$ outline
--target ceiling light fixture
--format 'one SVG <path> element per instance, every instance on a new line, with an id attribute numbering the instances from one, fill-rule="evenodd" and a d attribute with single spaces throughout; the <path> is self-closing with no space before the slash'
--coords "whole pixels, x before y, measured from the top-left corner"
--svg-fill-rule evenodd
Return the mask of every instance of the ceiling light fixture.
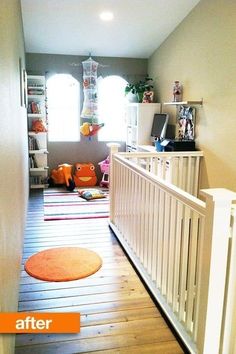
<path id="1" fill-rule="evenodd" d="M 113 20 L 114 16 L 112 12 L 108 11 L 105 11 L 100 14 L 100 19 L 104 21 L 109 21 Z"/>

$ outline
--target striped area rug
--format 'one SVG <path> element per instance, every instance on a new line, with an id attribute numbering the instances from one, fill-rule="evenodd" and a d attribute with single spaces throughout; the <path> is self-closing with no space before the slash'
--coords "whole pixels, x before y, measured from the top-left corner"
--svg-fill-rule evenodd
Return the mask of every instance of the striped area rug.
<path id="1" fill-rule="evenodd" d="M 44 190 L 44 221 L 57 220 L 82 219 L 101 218 L 109 218 L 109 200 L 108 189 L 98 188 L 107 194 L 105 198 L 104 198 L 87 201 L 79 196 L 77 190 L 70 192 L 65 189 L 61 188 L 50 188 Z"/>

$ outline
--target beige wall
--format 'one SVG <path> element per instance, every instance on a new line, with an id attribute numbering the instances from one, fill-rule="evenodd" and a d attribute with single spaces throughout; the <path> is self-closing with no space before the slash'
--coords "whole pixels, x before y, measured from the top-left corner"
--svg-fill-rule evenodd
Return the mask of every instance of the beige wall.
<path id="1" fill-rule="evenodd" d="M 184 87 L 184 99 L 190 99 L 197 100 L 203 98 L 204 102 L 203 107 L 197 107 L 197 119 L 196 136 L 197 147 L 204 151 L 205 157 L 202 173 L 202 187 L 224 187 L 236 190 L 236 66 L 236 2 L 232 0 L 202 0 L 151 57 L 149 61 L 149 75 L 155 79 L 157 95 L 157 101 L 164 102 L 172 100 L 172 85 L 174 80 L 180 80 Z M 175 109 L 165 106 L 164 110 L 170 113 L 174 123 Z"/>
<path id="2" fill-rule="evenodd" d="M 0 14 L 0 107 L 0 156 L 1 166 L 0 189 L 0 312 L 11 312 L 17 310 L 18 300 L 18 285 L 22 247 L 23 232 L 26 212 L 28 193 L 28 160 L 27 155 L 26 112 L 24 108 L 20 106 L 20 91 L 19 58 L 20 56 L 24 67 L 24 48 L 20 7 L 20 1 L 16 0 L 2 0 Z M 14 335 L 0 335 L 0 354 L 9 354 L 14 353 Z"/>

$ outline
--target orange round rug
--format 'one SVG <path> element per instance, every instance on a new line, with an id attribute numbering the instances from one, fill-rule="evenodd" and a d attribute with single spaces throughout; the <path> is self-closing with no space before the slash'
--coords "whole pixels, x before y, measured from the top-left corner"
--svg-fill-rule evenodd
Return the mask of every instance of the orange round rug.
<path id="1" fill-rule="evenodd" d="M 59 248 L 54 248 L 42 251 L 32 256 L 26 261 L 25 265 L 25 269 L 28 274 L 38 279 L 46 281 L 59 282 L 75 280 L 83 278 L 93 274 L 101 268 L 102 264 L 102 260 L 98 254 L 93 251 L 84 248 L 76 247 L 61 247 Z"/>

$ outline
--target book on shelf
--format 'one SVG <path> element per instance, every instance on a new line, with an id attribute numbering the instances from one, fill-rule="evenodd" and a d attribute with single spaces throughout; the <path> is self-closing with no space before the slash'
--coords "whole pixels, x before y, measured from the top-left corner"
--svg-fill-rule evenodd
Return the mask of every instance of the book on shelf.
<path id="1" fill-rule="evenodd" d="M 28 83 L 28 88 L 39 88 L 44 89 L 44 84 L 43 83 L 29 82 Z"/>
<path id="2" fill-rule="evenodd" d="M 44 95 L 44 89 L 35 87 L 36 88 L 28 88 L 28 93 L 29 97 L 31 95 Z"/>
<path id="3" fill-rule="evenodd" d="M 38 141 L 35 137 L 31 136 L 28 137 L 29 146 L 29 150 L 40 150 L 40 146 Z"/>
<path id="4" fill-rule="evenodd" d="M 29 159 L 29 164 L 30 168 L 38 168 L 38 166 L 36 158 L 34 154 L 30 156 Z"/>
<path id="5" fill-rule="evenodd" d="M 47 178 L 46 178 L 42 176 L 30 176 L 30 184 L 33 185 L 42 185 L 47 184 Z"/>
<path id="6" fill-rule="evenodd" d="M 40 104 L 34 101 L 33 101 L 29 103 L 27 109 L 27 113 L 34 114 L 40 114 L 42 113 L 41 110 Z"/>

